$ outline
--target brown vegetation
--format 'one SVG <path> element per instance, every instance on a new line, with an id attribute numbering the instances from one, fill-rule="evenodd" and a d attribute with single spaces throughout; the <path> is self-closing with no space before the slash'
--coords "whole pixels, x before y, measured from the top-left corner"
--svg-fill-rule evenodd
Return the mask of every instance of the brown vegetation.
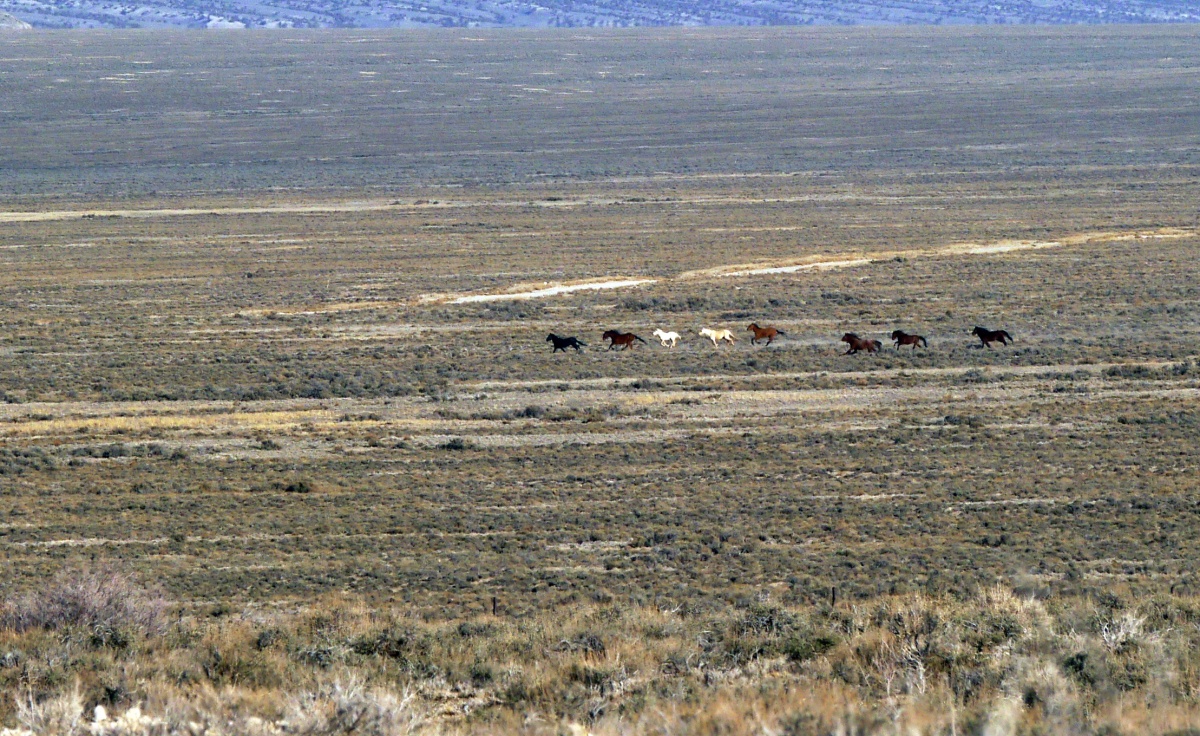
<path id="1" fill-rule="evenodd" d="M 1200 397 L 1194 105 L 1196 46 L 1188 30 L 893 31 L 866 31 L 852 49 L 836 33 L 676 31 L 659 38 L 525 38 L 520 52 L 455 37 L 271 36 L 257 52 L 225 38 L 70 36 L 81 54 L 68 64 L 14 38 L 10 107 L 29 112 L 0 135 L 0 521 L 0 725 L 49 733 L 94 726 L 96 704 L 146 730 L 319 733 L 423 730 L 842 733 L 1163 733 L 1197 726 L 1196 400 Z M 837 337 L 849 330 L 876 340 L 901 327 L 921 332 L 929 348 L 845 356 Z M 605 353 L 599 332 L 610 325 L 647 335 L 659 326 L 685 335 L 677 347 Z M 621 279 L 642 284 L 539 299 L 453 304 L 455 298 Z M 753 321 L 785 331 L 768 349 L 702 343 L 699 326 L 743 329 Z M 122 108 L 88 114 L 76 95 L 132 74 Z M 386 65 L 394 93 L 350 94 L 366 64 Z M 1010 329 L 1019 341 L 991 351 L 968 333 L 975 323 Z M 590 347 L 555 356 L 544 341 L 548 332 L 578 335 Z M 273 95 L 300 88 L 312 97 L 271 113 Z M 177 95 L 184 70 L 197 93 Z"/>
<path id="2" fill-rule="evenodd" d="M 257 608 L 184 619 L 163 629 L 142 626 L 147 610 L 132 610 L 117 624 L 129 638 L 97 640 L 85 621 L 46 629 L 0 630 L 1 678 L 16 691 L 62 693 L 49 699 L 18 700 L 15 715 L 22 727 L 41 733 L 83 734 L 96 727 L 95 706 L 103 707 L 107 733 L 397 734 L 415 732 L 556 733 L 846 733 L 1162 733 L 1196 721 L 1200 607 L 1194 597 L 1156 596 L 1138 601 L 1112 593 L 1091 600 L 1072 597 L 1040 600 L 995 585 L 963 599 L 916 593 L 850 603 L 799 605 L 776 602 L 768 591 L 727 602 L 712 600 L 665 607 L 592 600 L 517 617 L 481 614 L 449 620 L 429 619 L 408 610 L 335 595 L 297 613 Z M 16 607 L 25 620 L 51 618 L 42 601 L 27 601 Z M 64 591 L 79 583 L 65 578 L 56 585 Z"/>

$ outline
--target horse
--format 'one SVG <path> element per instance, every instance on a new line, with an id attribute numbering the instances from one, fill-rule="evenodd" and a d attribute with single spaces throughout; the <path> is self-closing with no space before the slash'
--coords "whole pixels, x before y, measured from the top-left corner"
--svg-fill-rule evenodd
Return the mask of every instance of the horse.
<path id="1" fill-rule="evenodd" d="M 719 346 L 719 341 L 726 341 L 731 344 L 735 344 L 735 339 L 731 331 L 727 329 L 721 330 L 715 330 L 708 328 L 702 328 L 698 333 L 703 337 L 710 339 L 715 347 Z"/>
<path id="2" fill-rule="evenodd" d="M 849 349 L 845 355 L 855 354 L 863 350 L 867 351 L 868 353 L 877 352 L 882 349 L 882 344 L 879 340 L 859 338 L 855 333 L 845 333 L 841 339 L 842 342 L 846 342 L 849 346 Z"/>
<path id="3" fill-rule="evenodd" d="M 635 340 L 644 344 L 647 342 L 633 333 L 621 333 L 615 330 L 609 330 L 602 333 L 602 338 L 611 341 L 608 350 L 612 350 L 619 345 L 623 346 L 623 350 L 626 350 L 633 346 Z"/>
<path id="4" fill-rule="evenodd" d="M 894 330 L 891 334 L 891 339 L 895 341 L 895 348 L 898 350 L 901 346 L 908 345 L 912 345 L 915 350 L 919 344 L 925 347 L 929 347 L 926 340 L 923 336 L 908 334 L 900 330 Z"/>
<path id="5" fill-rule="evenodd" d="M 581 352 L 581 348 L 587 344 L 580 342 L 575 336 L 565 337 L 560 337 L 552 333 L 546 336 L 546 341 L 554 343 L 552 353 L 560 351 L 565 352 L 567 348 L 574 348 L 577 352 Z"/>
<path id="6" fill-rule="evenodd" d="M 675 331 L 666 332 L 661 329 L 656 329 L 653 333 L 654 336 L 660 339 L 662 346 L 665 346 L 674 347 L 681 336 Z"/>
<path id="7" fill-rule="evenodd" d="M 786 333 L 772 326 L 760 327 L 755 323 L 751 323 L 747 328 L 748 331 L 752 331 L 754 334 L 750 341 L 752 345 L 757 343 L 758 340 L 765 339 L 766 345 L 770 345 L 774 338 L 778 336 L 786 336 Z"/>
<path id="8" fill-rule="evenodd" d="M 991 348 L 991 342 L 1000 341 L 1004 346 L 1014 341 L 1010 334 L 1003 330 L 992 331 L 978 326 L 975 326 L 971 334 L 979 337 L 984 347 Z"/>

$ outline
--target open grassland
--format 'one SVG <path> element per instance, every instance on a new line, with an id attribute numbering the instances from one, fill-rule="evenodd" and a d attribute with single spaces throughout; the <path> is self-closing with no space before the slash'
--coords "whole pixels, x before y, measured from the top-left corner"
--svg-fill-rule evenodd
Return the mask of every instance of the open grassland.
<path id="1" fill-rule="evenodd" d="M 119 714 L 141 702 L 149 720 L 127 732 L 232 733 L 395 733 L 410 730 L 833 733 L 1161 733 L 1199 726 L 1197 459 L 1200 389 L 1199 54 L 1189 29 L 1103 29 L 680 32 L 600 35 L 329 34 L 257 36 L 20 35 L 6 45 L 0 187 L 0 577 L 0 723 L 51 734 L 97 703 Z M 599 334 L 610 327 L 639 334 L 651 343 L 608 353 Z M 974 325 L 1011 331 L 1015 344 L 986 350 L 968 333 Z M 884 340 L 881 353 L 844 356 L 843 332 Z M 786 335 L 768 347 L 749 345 L 749 322 L 777 325 Z M 894 350 L 886 336 L 896 328 L 926 336 L 929 348 Z M 551 354 L 547 332 L 581 337 L 585 351 Z M 731 328 L 739 342 L 717 348 L 696 334 L 701 327 Z M 684 335 L 674 350 L 651 338 L 656 326 Z M 47 37 L 72 52 L 47 58 Z"/>

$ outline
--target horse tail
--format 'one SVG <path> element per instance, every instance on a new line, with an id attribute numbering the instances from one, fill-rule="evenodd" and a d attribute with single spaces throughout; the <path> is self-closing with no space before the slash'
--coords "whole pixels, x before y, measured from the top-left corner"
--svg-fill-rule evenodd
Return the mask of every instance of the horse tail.
<path id="1" fill-rule="evenodd" d="M 587 346 L 587 343 L 584 343 L 581 341 L 576 340 L 576 344 L 577 344 L 581 346 Z"/>
<path id="2" fill-rule="evenodd" d="M 640 337 L 636 335 L 633 335 L 634 339 L 635 339 L 643 343 L 643 344 L 647 344 L 645 340 Z"/>
<path id="3" fill-rule="evenodd" d="M 922 336 L 918 336 L 923 346 L 928 347 L 927 339 Z"/>
<path id="4" fill-rule="evenodd" d="M 776 331 L 778 335 L 785 336 L 787 335 L 787 333 L 783 331 L 776 328 Z"/>

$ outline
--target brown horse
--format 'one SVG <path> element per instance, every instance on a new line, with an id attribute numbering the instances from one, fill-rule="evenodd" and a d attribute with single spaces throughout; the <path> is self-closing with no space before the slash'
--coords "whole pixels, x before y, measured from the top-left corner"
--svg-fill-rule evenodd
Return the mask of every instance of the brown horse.
<path id="1" fill-rule="evenodd" d="M 1004 345 L 1014 342 L 1010 334 L 1003 330 L 992 331 L 978 326 L 975 326 L 971 334 L 979 337 L 984 347 L 991 348 L 991 342 L 999 341 Z"/>
<path id="2" fill-rule="evenodd" d="M 754 335 L 751 340 L 751 344 L 756 344 L 758 340 L 766 339 L 766 345 L 770 345 L 774 338 L 778 336 L 786 336 L 786 333 L 772 326 L 760 327 L 755 323 L 751 323 L 746 330 L 754 332 Z"/>
<path id="3" fill-rule="evenodd" d="M 647 342 L 633 333 L 621 333 L 615 330 L 609 330 L 602 333 L 602 338 L 611 341 L 608 350 L 613 350 L 617 345 L 623 346 L 623 350 L 626 350 L 633 346 L 634 341 L 639 341 L 644 344 Z"/>
<path id="4" fill-rule="evenodd" d="M 900 330 L 896 330 L 891 333 L 891 339 L 895 341 L 895 347 L 897 350 L 902 346 L 912 344 L 914 351 L 919 344 L 925 347 L 929 347 L 926 340 L 923 336 L 908 334 Z"/>
<path id="5" fill-rule="evenodd" d="M 879 340 L 859 338 L 855 333 L 845 333 L 841 339 L 842 342 L 846 342 L 849 346 L 849 349 L 845 355 L 855 354 L 863 350 L 867 351 L 868 353 L 877 352 L 882 349 L 882 344 Z"/>

